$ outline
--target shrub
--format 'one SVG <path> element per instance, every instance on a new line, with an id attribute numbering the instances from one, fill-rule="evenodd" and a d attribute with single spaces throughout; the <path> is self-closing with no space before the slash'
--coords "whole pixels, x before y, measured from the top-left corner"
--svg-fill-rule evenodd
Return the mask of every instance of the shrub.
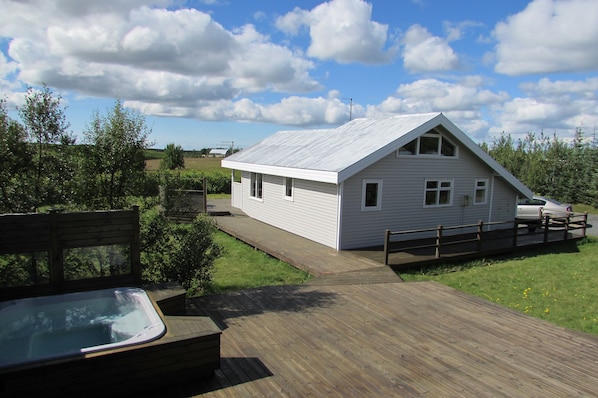
<path id="1" fill-rule="evenodd" d="M 187 294 L 192 296 L 210 285 L 214 260 L 221 255 L 221 247 L 214 242 L 214 235 L 216 228 L 213 221 L 206 216 L 200 215 L 190 224 L 179 224 L 170 222 L 156 210 L 151 210 L 144 213 L 141 218 L 142 278 L 145 283 L 159 283 L 171 281 L 178 281 L 187 290 Z"/>

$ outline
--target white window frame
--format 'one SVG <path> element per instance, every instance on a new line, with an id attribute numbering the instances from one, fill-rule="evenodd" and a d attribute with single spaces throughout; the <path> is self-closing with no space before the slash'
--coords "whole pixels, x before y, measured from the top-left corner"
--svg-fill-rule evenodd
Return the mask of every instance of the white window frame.
<path id="1" fill-rule="evenodd" d="M 249 195 L 251 199 L 254 199 L 259 201 L 263 201 L 263 174 L 259 173 L 251 172 L 250 175 L 250 186 Z"/>
<path id="2" fill-rule="evenodd" d="M 488 200 L 488 186 L 489 180 L 487 179 L 475 179 L 475 184 L 473 198 L 474 205 L 483 205 L 487 204 Z M 477 195 L 478 191 L 483 191 L 483 201 L 479 201 L 476 199 L 478 199 Z M 478 186 L 479 183 L 483 183 L 482 187 Z"/>
<path id="3" fill-rule="evenodd" d="M 423 208 L 449 207 L 453 205 L 454 193 L 454 179 L 427 178 L 424 182 L 424 187 Z M 441 194 L 439 193 L 448 191 L 450 196 L 448 203 L 439 203 Z M 428 192 L 435 192 L 435 204 L 427 204 L 427 196 Z M 434 188 L 428 188 L 428 182 L 437 182 L 437 186 Z M 444 189 L 443 185 L 448 183 L 449 185 L 448 189 Z"/>
<path id="4" fill-rule="evenodd" d="M 284 198 L 285 200 L 292 201 L 294 200 L 295 180 L 294 178 L 288 177 L 283 177 Z M 290 195 L 288 195 L 289 187 L 290 189 Z M 290 183 L 290 188 L 289 186 Z"/>
<path id="5" fill-rule="evenodd" d="M 383 179 L 364 179 L 362 182 L 362 187 L 361 210 L 364 211 L 380 211 L 382 202 L 382 191 Z M 367 186 L 370 184 L 377 184 L 376 202 L 376 206 L 366 206 L 366 200 Z"/>

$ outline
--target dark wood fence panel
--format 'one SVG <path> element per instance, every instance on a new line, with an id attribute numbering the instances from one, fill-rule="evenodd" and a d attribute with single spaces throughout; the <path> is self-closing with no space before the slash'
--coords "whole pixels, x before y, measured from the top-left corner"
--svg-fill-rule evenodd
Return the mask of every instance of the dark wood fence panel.
<path id="1" fill-rule="evenodd" d="M 136 286 L 141 284 L 139 213 L 138 206 L 128 210 L 62 213 L 53 210 L 44 214 L 8 214 L 0 215 L 0 254 L 21 254 L 46 253 L 49 272 L 49 283 L 26 286 L 0 286 L 0 300 L 47 294 L 61 293 L 86 289 L 128 285 Z M 127 247 L 130 264 L 130 273 L 123 275 L 113 275 L 96 278 L 73 280 L 66 280 L 64 266 L 64 251 L 68 249 L 117 245 Z"/>

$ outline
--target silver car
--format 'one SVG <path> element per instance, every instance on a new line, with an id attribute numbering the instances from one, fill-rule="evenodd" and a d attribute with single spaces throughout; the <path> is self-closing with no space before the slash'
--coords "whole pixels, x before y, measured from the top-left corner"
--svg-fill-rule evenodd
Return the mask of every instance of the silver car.
<path id="1" fill-rule="evenodd" d="M 569 218 L 573 213 L 573 209 L 570 204 L 562 203 L 550 198 L 539 196 L 533 196 L 532 199 L 527 198 L 519 200 L 517 206 L 517 218 L 531 221 L 528 225 L 529 230 L 534 231 L 537 225 L 541 224 L 543 218 L 547 215 L 553 218 Z"/>

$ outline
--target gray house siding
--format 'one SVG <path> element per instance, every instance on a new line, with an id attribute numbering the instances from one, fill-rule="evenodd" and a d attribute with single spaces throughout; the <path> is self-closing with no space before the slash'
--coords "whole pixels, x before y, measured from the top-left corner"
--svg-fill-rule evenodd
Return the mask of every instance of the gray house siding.
<path id="1" fill-rule="evenodd" d="M 516 199 L 516 192 L 499 177 L 494 177 L 491 169 L 461 146 L 458 158 L 438 157 L 397 156 L 394 152 L 373 165 L 363 170 L 344 182 L 343 190 L 340 250 L 370 246 L 382 245 L 384 241 L 384 230 L 389 229 L 394 231 L 436 227 L 440 224 L 448 226 L 478 223 L 478 221 L 505 221 L 513 219 Z M 424 207 L 425 179 L 451 180 L 453 184 L 452 205 L 444 207 Z M 380 211 L 362 211 L 361 207 L 363 179 L 382 179 L 382 202 Z M 485 204 L 474 204 L 476 180 L 486 180 L 487 199 Z M 463 196 L 469 196 L 469 205 L 462 206 Z M 493 187 L 494 193 L 491 199 Z"/>
<path id="2" fill-rule="evenodd" d="M 285 199 L 284 176 L 263 175 L 263 192 L 261 201 L 250 197 L 250 173 L 243 172 L 242 179 L 243 193 L 243 211 L 251 217 L 271 225 L 333 248 L 337 248 L 337 229 L 338 209 L 337 186 L 333 184 L 323 183 L 298 179 L 294 179 L 293 194 L 292 200 Z"/>

